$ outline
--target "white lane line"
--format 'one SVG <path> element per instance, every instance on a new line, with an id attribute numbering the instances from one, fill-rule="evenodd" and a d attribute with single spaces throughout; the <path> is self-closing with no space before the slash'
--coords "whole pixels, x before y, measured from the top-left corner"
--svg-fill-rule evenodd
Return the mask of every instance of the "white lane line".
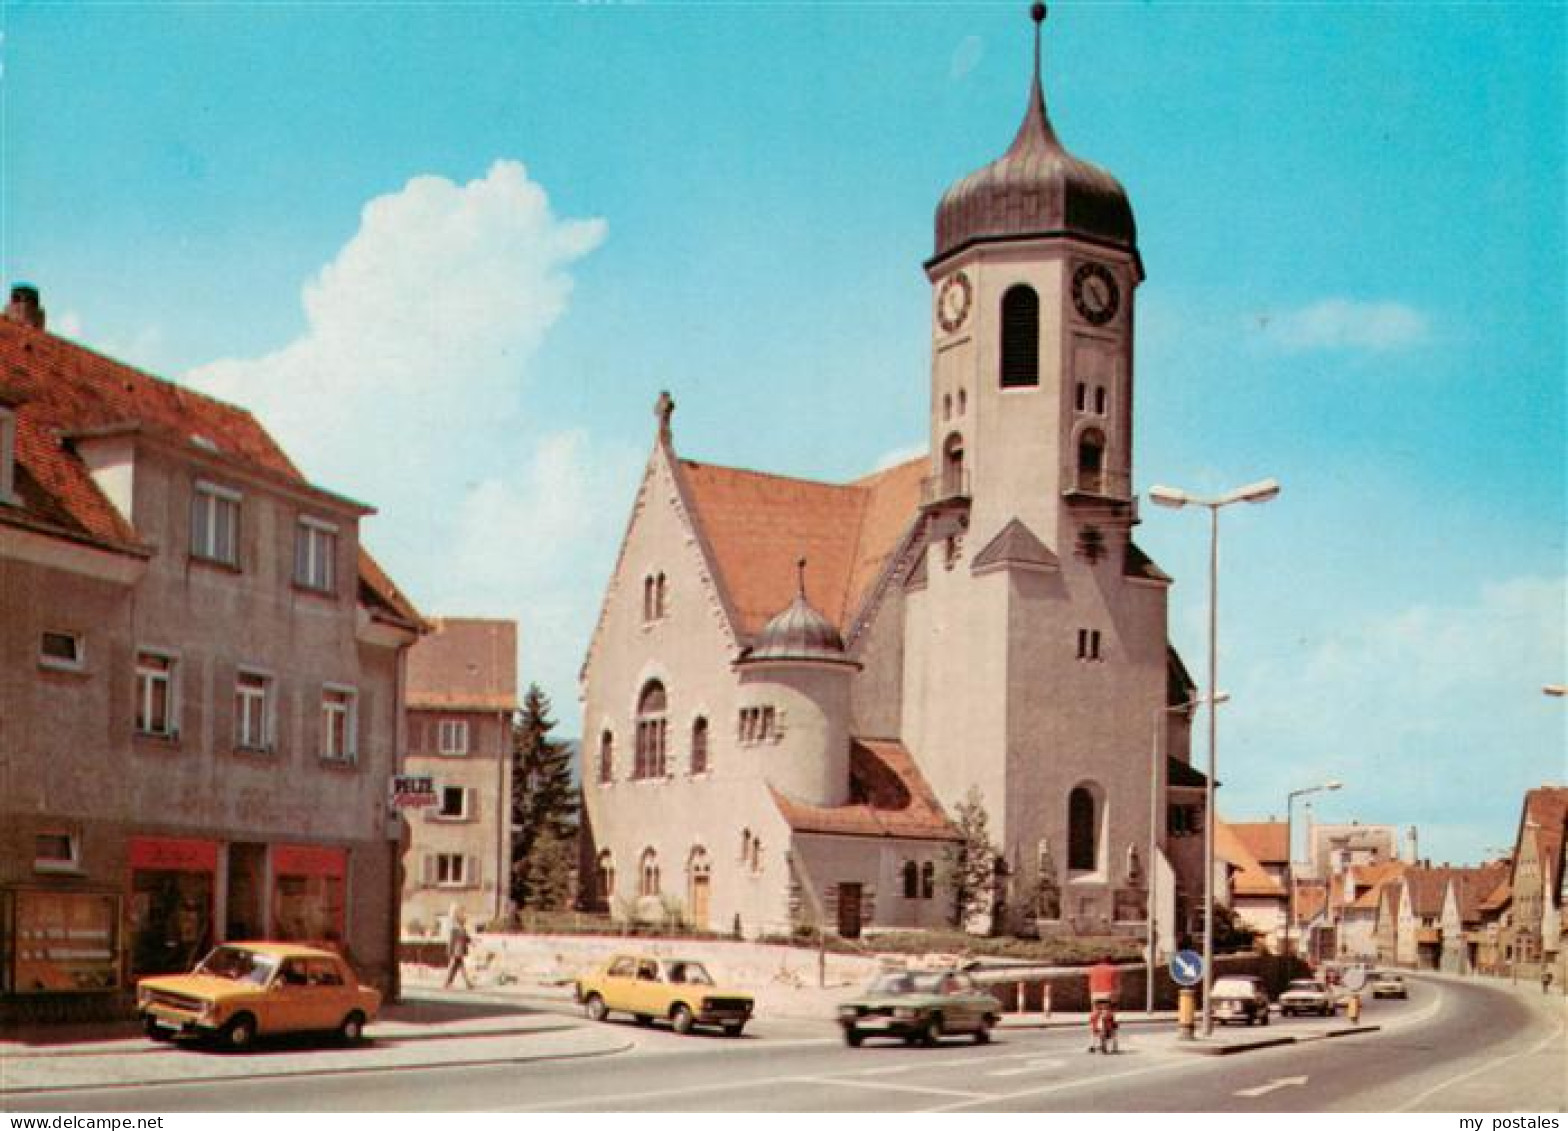
<path id="1" fill-rule="evenodd" d="M 1396 1112 L 1408 1112 L 1434 1094 L 1482 1073 L 1490 1071 L 1506 1063 L 1535 1054 L 1554 1042 L 1562 1040 L 1568 1029 L 1568 1025 L 1563 1025 L 1551 1032 L 1541 1041 L 1525 1050 L 1486 1062 L 1468 1072 L 1448 1079 L 1421 1093 L 1405 1104 L 1392 1110 Z"/>
<path id="2" fill-rule="evenodd" d="M 992 1071 L 986 1074 L 991 1077 L 1012 1077 L 1060 1067 L 1066 1062 L 1059 1060 L 1036 1060 L 1019 1067 Z"/>
<path id="3" fill-rule="evenodd" d="M 575 1099 L 564 1098 L 543 1103 L 504 1109 L 515 1112 L 544 1111 L 559 1111 L 602 1104 L 622 1104 L 652 1100 L 772 1087 L 791 1082 L 791 1078 L 768 1077 L 755 1080 L 688 1086 L 629 1093 L 615 1093 L 600 1092 L 590 1097 Z"/>
<path id="4" fill-rule="evenodd" d="M 1159 1071 L 1170 1071 L 1177 1066 L 1170 1061 L 1138 1069 L 1106 1076 L 1096 1075 L 1039 1087 L 991 1095 L 984 1098 L 924 1109 L 927 1114 L 962 1110 L 988 1103 L 1003 1103 L 1014 1100 L 1048 1094 L 1080 1087 L 1135 1077 Z"/>
<path id="5" fill-rule="evenodd" d="M 1277 1078 L 1269 1083 L 1246 1089 L 1235 1091 L 1233 1095 L 1239 1097 L 1256 1098 L 1286 1087 L 1298 1087 L 1305 1086 L 1309 1079 L 1305 1074 L 1296 1077 Z"/>
<path id="6" fill-rule="evenodd" d="M 982 1093 L 930 1087 L 884 1083 L 874 1081 L 822 1076 L 823 1077 L 799 1077 L 791 1078 L 790 1082 L 862 1088 L 877 1090 L 920 1093 L 960 1097 L 973 1101 L 983 1101 L 989 1097 Z"/>

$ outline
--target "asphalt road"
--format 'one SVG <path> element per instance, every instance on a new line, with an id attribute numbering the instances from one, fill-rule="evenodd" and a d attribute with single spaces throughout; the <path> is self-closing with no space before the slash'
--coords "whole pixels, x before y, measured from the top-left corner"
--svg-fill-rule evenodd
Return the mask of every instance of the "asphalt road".
<path id="1" fill-rule="evenodd" d="M 1501 990 L 1476 983 L 1417 979 L 1409 1002 L 1369 1002 L 1364 1020 L 1381 1031 L 1218 1057 L 1193 1055 L 1178 1048 L 1167 1033 L 1124 1026 L 1123 1053 L 1113 1057 L 1087 1055 L 1083 1033 L 1061 1029 L 1005 1031 L 987 1048 L 957 1038 L 933 1049 L 871 1044 L 851 1051 L 820 1024 L 759 1024 L 740 1041 L 625 1026 L 637 1045 L 631 1052 L 550 1063 L 411 1069 L 79 1091 L 39 1096 L 37 1110 L 96 1111 L 638 1111 L 720 1112 L 1089 1111 L 1563 1111 L 1568 1101 L 1563 1024 Z M 1277 1018 L 1260 1036 L 1323 1030 L 1323 1020 Z"/>

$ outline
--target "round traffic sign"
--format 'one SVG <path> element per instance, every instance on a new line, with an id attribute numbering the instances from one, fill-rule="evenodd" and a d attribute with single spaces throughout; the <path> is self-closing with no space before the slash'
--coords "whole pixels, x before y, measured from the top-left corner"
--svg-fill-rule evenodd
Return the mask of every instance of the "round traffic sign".
<path id="1" fill-rule="evenodd" d="M 1172 954 L 1170 961 L 1170 973 L 1174 982 L 1183 987 L 1194 986 L 1202 980 L 1203 970 L 1203 960 L 1201 955 L 1191 950 L 1181 950 Z"/>

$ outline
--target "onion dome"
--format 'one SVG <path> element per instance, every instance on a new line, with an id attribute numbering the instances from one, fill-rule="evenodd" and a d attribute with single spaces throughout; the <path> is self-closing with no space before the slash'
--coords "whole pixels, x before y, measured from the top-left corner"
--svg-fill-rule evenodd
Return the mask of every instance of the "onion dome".
<path id="1" fill-rule="evenodd" d="M 1136 226 L 1126 191 L 1110 173 L 1067 152 L 1058 139 L 1047 114 L 1040 74 L 1040 25 L 1044 18 L 1044 5 L 1036 3 L 1032 12 L 1035 23 L 1035 65 L 1026 115 L 1009 149 L 1002 157 L 953 185 L 943 196 L 935 215 L 935 262 L 976 242 L 1065 234 L 1136 251 Z"/>
<path id="2" fill-rule="evenodd" d="M 767 661 L 790 660 L 845 662 L 847 658 L 843 639 L 837 628 L 807 600 L 804 583 L 805 560 L 798 562 L 800 573 L 800 587 L 796 597 L 787 608 L 771 619 L 759 635 L 756 643 L 744 658 L 748 661 Z"/>

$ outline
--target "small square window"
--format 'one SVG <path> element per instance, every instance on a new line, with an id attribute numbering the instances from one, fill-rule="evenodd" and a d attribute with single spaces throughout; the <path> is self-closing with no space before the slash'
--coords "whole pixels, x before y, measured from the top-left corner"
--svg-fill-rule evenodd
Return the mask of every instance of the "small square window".
<path id="1" fill-rule="evenodd" d="M 234 490 L 199 480 L 195 485 L 192 497 L 190 554 L 194 558 L 237 567 L 239 562 L 238 547 L 241 495 Z"/>
<path id="2" fill-rule="evenodd" d="M 75 872 L 80 870 L 79 838 L 73 833 L 62 831 L 48 831 L 36 835 L 34 870 L 38 872 Z"/>
<path id="3" fill-rule="evenodd" d="M 84 666 L 84 643 L 81 634 L 57 631 L 43 631 L 40 641 L 39 662 L 41 666 L 63 670 L 80 671 Z"/>
<path id="4" fill-rule="evenodd" d="M 441 791 L 437 817 L 449 820 L 465 820 L 469 817 L 468 806 L 470 791 L 460 786 L 444 786 Z"/>
<path id="5" fill-rule="evenodd" d="M 462 755 L 469 753 L 469 726 L 467 720 L 441 720 L 438 725 L 438 753 L 449 756 Z"/>

